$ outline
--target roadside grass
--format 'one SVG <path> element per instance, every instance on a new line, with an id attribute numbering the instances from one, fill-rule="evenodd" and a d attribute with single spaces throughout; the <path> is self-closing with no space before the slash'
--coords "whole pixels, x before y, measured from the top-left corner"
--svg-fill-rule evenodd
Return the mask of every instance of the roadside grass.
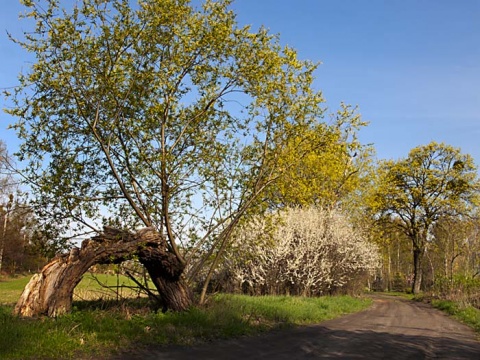
<path id="1" fill-rule="evenodd" d="M 345 296 L 325 297 L 312 298 L 302 297 L 280 296 L 260 296 L 256 297 L 241 295 L 218 294 L 213 300 L 219 306 L 236 309 L 240 309 L 244 316 L 248 316 L 244 320 L 250 323 L 261 324 L 264 328 L 268 328 L 271 322 L 275 328 L 283 324 L 288 325 L 302 325 L 315 323 L 341 316 L 345 314 L 359 311 L 371 304 L 371 300 Z"/>
<path id="2" fill-rule="evenodd" d="M 453 301 L 445 300 L 432 300 L 431 305 L 451 315 L 458 320 L 468 325 L 473 328 L 476 332 L 480 333 L 480 310 L 472 306 L 468 305 L 463 305 Z"/>
<path id="3" fill-rule="evenodd" d="M 154 344 L 158 345 L 179 344 L 185 345 L 212 340 L 257 334 L 269 330 L 315 323 L 367 308 L 371 303 L 371 299 L 345 296 L 310 298 L 279 296 L 252 297 L 248 296 L 219 294 L 212 296 L 204 307 L 194 307 L 184 313 L 154 313 L 148 307 L 148 298 L 131 298 L 118 301 L 111 299 L 99 299 L 88 301 L 74 301 L 73 313 L 53 319 L 41 317 L 37 319 L 22 319 L 12 315 L 13 302 L 4 300 L 3 290 L 7 283 L 0 281 L 0 303 L 10 303 L 0 306 L 0 359 L 43 359 L 54 358 L 77 359 L 96 357 L 107 358 L 119 352 Z"/>
<path id="4" fill-rule="evenodd" d="M 415 296 L 414 294 L 405 292 L 397 292 L 393 291 L 389 292 L 388 291 L 386 292 L 375 292 L 375 294 L 380 294 L 393 296 L 400 297 L 410 300 L 414 300 Z"/>

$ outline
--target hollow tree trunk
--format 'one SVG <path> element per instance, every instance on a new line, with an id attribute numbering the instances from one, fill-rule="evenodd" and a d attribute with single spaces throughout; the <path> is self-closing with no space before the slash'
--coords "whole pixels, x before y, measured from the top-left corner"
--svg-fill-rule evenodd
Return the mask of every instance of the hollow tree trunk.
<path id="1" fill-rule="evenodd" d="M 116 229 L 110 228 L 105 228 L 103 233 L 91 239 L 83 241 L 80 249 L 74 248 L 67 254 L 56 257 L 45 266 L 39 274 L 34 275 L 25 288 L 14 310 L 15 314 L 27 317 L 42 315 L 57 316 L 71 311 L 74 287 L 80 282 L 83 275 L 92 265 L 103 264 L 120 263 L 136 255 L 145 266 L 158 290 L 164 311 L 168 308 L 178 312 L 186 309 L 192 305 L 192 295 L 182 279 L 183 266 L 174 255 L 168 252 L 165 240 L 159 233 L 149 227 L 134 234 Z"/>
<path id="2" fill-rule="evenodd" d="M 35 274 L 26 286 L 15 308 L 14 312 L 19 315 L 29 317 L 43 314 L 53 317 L 71 311 L 73 291 L 75 287 L 81 279 L 82 275 L 88 270 L 90 264 L 95 264 L 85 259 L 79 260 L 73 251 L 67 256 L 57 257 L 45 266 L 42 270 L 40 274 Z"/>

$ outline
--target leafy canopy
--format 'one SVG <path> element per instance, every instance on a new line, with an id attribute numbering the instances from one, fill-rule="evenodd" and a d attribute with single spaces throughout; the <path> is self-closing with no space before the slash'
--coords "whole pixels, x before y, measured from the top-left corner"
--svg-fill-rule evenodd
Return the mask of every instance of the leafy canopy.
<path id="1" fill-rule="evenodd" d="M 460 149 L 441 143 L 433 142 L 427 145 L 417 147 L 411 150 L 407 158 L 396 161 L 384 161 L 379 170 L 379 182 L 370 204 L 373 211 L 379 214 L 392 216 L 397 219 L 396 223 L 419 247 L 425 240 L 432 225 L 442 217 L 468 215 L 478 203 L 480 190 L 477 169 L 471 156 L 461 153 Z"/>
<path id="2" fill-rule="evenodd" d="M 353 205 L 352 201 L 353 195 L 359 192 L 364 184 L 363 180 L 368 176 L 371 169 L 371 161 L 374 150 L 371 145 L 362 145 L 358 139 L 358 131 L 367 124 L 360 117 L 355 108 L 342 104 L 330 125 L 320 124 L 306 133 L 289 140 L 283 152 L 279 154 L 278 171 L 284 171 L 284 175 L 268 190 L 269 201 L 280 206 L 318 206 L 326 208 L 332 208 L 349 203 L 350 211 Z"/>
<path id="3" fill-rule="evenodd" d="M 263 28 L 253 32 L 249 27 L 238 27 L 229 0 L 208 1 L 200 8 L 195 8 L 186 0 L 143 0 L 134 8 L 128 0 L 84 0 L 65 10 L 58 0 L 24 1 L 27 11 L 25 16 L 35 20 L 36 28 L 15 41 L 37 58 L 27 73 L 20 75 L 20 86 L 10 97 L 14 105 L 6 111 L 19 119 L 14 127 L 23 142 L 17 155 L 28 163 L 24 175 L 36 193 L 36 199 L 44 217 L 69 224 L 73 221 L 83 229 L 97 230 L 101 223 L 130 228 L 140 225 L 154 226 L 167 235 L 172 250 L 180 257 L 177 243 L 182 242 L 184 248 L 211 249 L 219 246 L 215 239 L 227 234 L 264 188 L 282 175 L 277 170 L 278 156 L 295 138 L 314 127 L 323 114 L 321 93 L 312 90 L 313 73 L 317 65 L 307 61 L 300 61 L 292 48 L 280 46 L 277 37 L 271 35 Z"/>

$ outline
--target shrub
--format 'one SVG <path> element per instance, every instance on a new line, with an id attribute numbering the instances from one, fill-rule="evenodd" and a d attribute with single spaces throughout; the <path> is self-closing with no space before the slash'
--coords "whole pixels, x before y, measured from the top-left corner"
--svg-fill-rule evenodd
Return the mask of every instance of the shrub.
<path id="1" fill-rule="evenodd" d="M 470 305 L 480 310 L 480 278 L 461 275 L 455 275 L 452 277 L 440 277 L 436 278 L 433 289 L 434 294 L 442 299 L 453 301 L 465 305 Z"/>
<path id="2" fill-rule="evenodd" d="M 394 277 L 391 284 L 390 290 L 396 292 L 405 292 L 407 288 L 407 283 L 405 278 L 406 277 L 401 274 L 397 272 Z"/>
<path id="3" fill-rule="evenodd" d="M 312 207 L 287 209 L 269 217 L 256 219 L 242 226 L 234 236 L 234 247 L 225 260 L 231 280 L 235 282 L 238 288 L 246 292 L 257 294 L 271 294 L 316 295 L 363 288 L 363 283 L 357 280 L 377 268 L 379 261 L 377 248 L 369 242 L 349 224 L 347 218 L 337 211 L 328 211 Z"/>

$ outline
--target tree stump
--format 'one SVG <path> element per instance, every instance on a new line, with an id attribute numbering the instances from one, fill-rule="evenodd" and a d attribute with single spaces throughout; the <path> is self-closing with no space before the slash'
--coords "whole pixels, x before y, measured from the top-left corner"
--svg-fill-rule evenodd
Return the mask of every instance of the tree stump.
<path id="1" fill-rule="evenodd" d="M 137 255 L 140 261 L 147 269 L 159 293 L 163 310 L 171 309 L 175 311 L 182 311 L 188 309 L 192 303 L 192 293 L 183 281 L 181 276 L 185 267 L 175 255 L 169 252 L 165 240 L 158 232 L 151 228 L 146 228 L 134 233 L 122 230 L 106 227 L 103 233 L 95 237 L 83 241 L 80 248 L 73 248 L 69 253 L 58 256 L 48 263 L 39 274 L 35 274 L 25 288 L 14 309 L 14 313 L 19 316 L 28 317 L 43 315 L 53 317 L 70 312 L 72 307 L 74 289 L 88 269 L 95 264 L 105 264 L 120 263 Z"/>

